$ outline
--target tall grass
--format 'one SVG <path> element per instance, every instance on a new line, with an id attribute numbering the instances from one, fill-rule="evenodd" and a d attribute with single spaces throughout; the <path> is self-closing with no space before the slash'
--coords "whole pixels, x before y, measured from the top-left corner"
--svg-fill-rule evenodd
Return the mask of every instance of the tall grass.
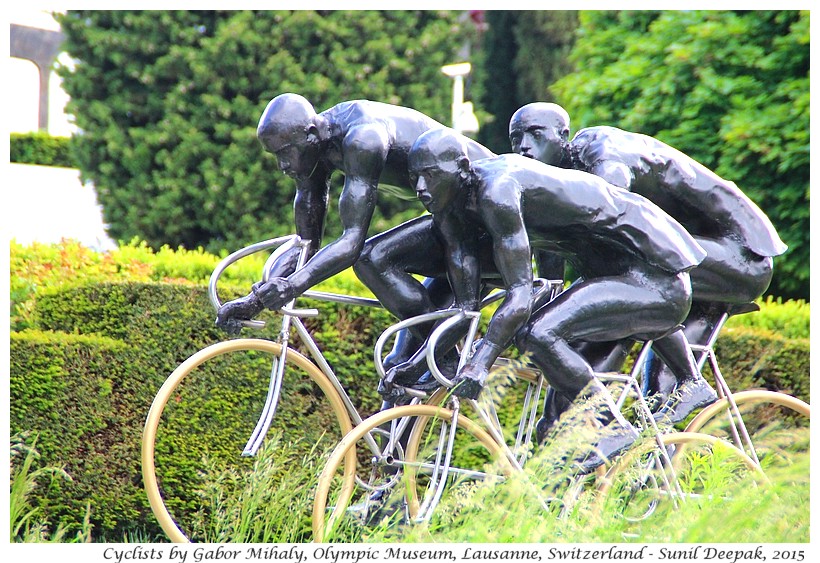
<path id="1" fill-rule="evenodd" d="M 29 446 L 19 437 L 13 437 L 10 457 L 11 469 L 9 520 L 10 524 L 10 542 L 32 543 L 37 542 L 50 542 L 57 543 L 90 541 L 91 534 L 90 513 L 89 509 L 79 530 L 75 531 L 73 537 L 68 526 L 59 523 L 55 525 L 47 520 L 40 508 L 35 506 L 31 501 L 32 495 L 36 488 L 46 485 L 54 478 L 72 479 L 61 467 L 48 467 L 34 468 L 38 455 L 35 448 L 36 444 Z"/>
<path id="2" fill-rule="evenodd" d="M 809 542 L 809 465 L 808 454 L 794 458 L 793 465 L 768 474 L 771 483 L 764 486 L 749 479 L 733 481 L 728 472 L 732 464 L 718 463 L 700 466 L 698 479 L 704 479 L 700 500 L 689 500 L 673 509 L 671 502 L 662 499 L 660 508 L 643 522 L 630 522 L 622 515 L 623 491 L 613 491 L 602 496 L 591 489 L 586 490 L 571 507 L 555 502 L 545 509 L 530 489 L 533 483 L 554 483 L 562 479 L 544 471 L 550 464 L 538 465 L 542 459 L 537 455 L 525 471 L 525 477 L 491 485 L 479 485 L 444 504 L 430 523 L 377 529 L 364 536 L 368 542 L 383 542 L 574 543 L 680 543 Z"/>
<path id="3" fill-rule="evenodd" d="M 293 448 L 294 443 L 284 441 L 280 435 L 269 436 L 264 446 L 256 456 L 251 474 L 241 474 L 232 469 L 218 468 L 211 464 L 206 471 L 206 486 L 199 492 L 204 505 L 191 524 L 192 535 L 196 540 L 214 543 L 229 542 L 254 543 L 293 543 L 308 542 L 312 539 L 310 519 L 313 503 L 313 494 L 318 477 L 328 453 L 315 448 L 303 456 L 294 456 L 293 451 L 304 451 L 304 448 Z"/>
<path id="4" fill-rule="evenodd" d="M 365 528 L 356 523 L 343 525 L 325 541 L 379 543 L 383 542 L 572 543 L 747 543 L 809 542 L 809 454 L 795 454 L 785 466 L 772 467 L 767 473 L 768 485 L 746 474 L 738 478 L 737 464 L 716 450 L 715 455 L 697 459 L 692 469 L 679 475 L 685 489 L 695 488 L 701 495 L 675 507 L 668 499 L 662 500 L 657 511 L 642 522 L 629 521 L 624 517 L 625 491 L 615 488 L 603 493 L 592 487 L 571 490 L 567 488 L 573 460 L 583 448 L 567 448 L 567 443 L 589 443 L 588 428 L 571 435 L 564 429 L 557 429 L 563 439 L 538 450 L 527 463 L 524 473 L 501 482 L 463 484 L 449 490 L 431 521 L 423 524 L 402 523 L 393 518 Z M 203 495 L 207 505 L 197 525 L 203 540 L 224 542 L 302 542 L 311 540 L 309 517 L 317 478 L 326 456 L 320 451 L 300 460 L 288 455 L 289 446 L 275 438 L 260 455 L 252 478 L 238 487 L 235 474 L 215 473 Z"/>

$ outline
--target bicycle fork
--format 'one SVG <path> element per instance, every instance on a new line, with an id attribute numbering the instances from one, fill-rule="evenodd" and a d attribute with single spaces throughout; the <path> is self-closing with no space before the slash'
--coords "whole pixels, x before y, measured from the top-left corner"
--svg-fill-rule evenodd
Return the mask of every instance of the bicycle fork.
<path id="1" fill-rule="evenodd" d="M 443 493 L 450 474 L 452 455 L 457 427 L 457 422 L 460 408 L 460 404 L 456 397 L 452 397 L 453 406 L 451 423 L 442 422 L 433 472 L 430 477 L 430 485 L 428 491 L 433 490 L 432 494 L 427 494 L 419 509 L 419 513 L 415 520 L 419 523 L 429 521 Z"/>
<path id="2" fill-rule="evenodd" d="M 279 401 L 284 374 L 289 341 L 291 318 L 290 312 L 297 312 L 292 310 L 295 299 L 282 308 L 283 315 L 282 326 L 278 339 L 282 346 L 279 358 L 274 358 L 271 368 L 269 386 L 264 407 L 252 434 L 242 452 L 242 457 L 251 457 L 256 455 L 272 423 Z M 300 251 L 296 267 L 297 271 L 303 267 L 307 259 L 307 253 L 309 248 L 308 241 L 297 241 L 300 246 Z M 274 252 L 265 264 L 263 280 L 267 280 L 267 272 L 278 252 Z"/>
<path id="3" fill-rule="evenodd" d="M 278 405 L 284 373 L 286 355 L 288 346 L 286 337 L 282 344 L 281 354 L 279 358 L 274 358 L 271 369 L 271 373 L 269 386 L 265 404 L 259 419 L 252 434 L 247 443 L 241 455 L 244 457 L 251 457 L 256 455 L 269 429 Z"/>

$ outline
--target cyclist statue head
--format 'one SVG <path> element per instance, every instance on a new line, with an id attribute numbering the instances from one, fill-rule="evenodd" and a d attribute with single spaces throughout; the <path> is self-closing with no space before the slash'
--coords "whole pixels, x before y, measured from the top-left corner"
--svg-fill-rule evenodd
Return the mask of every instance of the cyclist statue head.
<path id="1" fill-rule="evenodd" d="M 280 170 L 291 177 L 307 177 L 313 172 L 320 157 L 323 136 L 320 129 L 326 125 L 323 118 L 316 113 L 312 105 L 303 96 L 292 93 L 285 93 L 274 98 L 269 102 L 260 119 L 257 129 L 257 137 L 266 151 L 276 156 Z"/>
<path id="2" fill-rule="evenodd" d="M 558 104 L 543 102 L 536 102 L 524 106 L 515 112 L 510 121 L 509 132 L 513 152 L 538 160 L 547 164 L 559 166 L 568 156 L 570 120 L 568 113 Z"/>
<path id="3" fill-rule="evenodd" d="M 411 172 L 416 178 L 416 193 L 422 203 L 430 213 L 439 213 L 449 209 L 459 194 L 465 194 L 462 185 L 470 178 L 470 162 L 467 149 L 462 138 L 445 129 L 428 132 L 418 140 L 410 154 L 409 167 Z"/>

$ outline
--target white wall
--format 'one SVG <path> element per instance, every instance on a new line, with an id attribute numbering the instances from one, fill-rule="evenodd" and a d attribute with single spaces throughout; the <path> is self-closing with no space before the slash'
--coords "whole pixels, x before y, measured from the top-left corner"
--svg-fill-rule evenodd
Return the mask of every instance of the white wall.
<path id="1" fill-rule="evenodd" d="M 92 186 L 81 184 L 78 171 L 73 169 L 17 164 L 9 164 L 4 183 L 11 189 L 6 190 L 3 203 L 6 217 L 3 223 L 4 233 L 9 240 L 13 239 L 20 243 L 29 244 L 33 242 L 52 243 L 68 238 L 77 240 L 86 246 L 98 250 L 110 250 L 117 246 L 106 234 L 101 209 L 97 202 L 95 191 Z"/>
<path id="2" fill-rule="evenodd" d="M 4 238 L 26 244 L 34 242 L 53 243 L 65 238 L 75 239 L 87 246 L 99 250 L 107 250 L 117 247 L 106 233 L 94 186 L 81 184 L 78 171 L 70 169 L 7 163 L 3 176 L 2 229 Z M 10 77 L 7 90 L 5 125 L 9 132 L 29 132 L 38 130 L 38 108 L 39 80 L 37 67 L 31 61 L 9 57 L 7 72 Z M 61 87 L 59 78 L 53 72 L 50 81 L 49 134 L 69 137 L 75 130 L 63 111 L 68 98 Z M 43 29 L 58 30 L 59 26 L 48 12 L 34 9 L 15 8 L 6 11 L 9 22 Z"/>
<path id="3" fill-rule="evenodd" d="M 31 61 L 9 57 L 10 61 L 6 69 L 7 83 L 12 86 L 6 90 L 5 104 L 14 110 L 6 112 L 6 125 L 10 132 L 26 133 L 37 130 L 39 85 L 38 68 Z M 64 111 L 68 98 L 61 86 L 61 79 L 52 71 L 49 80 L 49 115 L 48 132 L 56 136 L 70 136 L 76 129 Z M 7 8 L 4 15 L 11 23 L 55 31 L 59 31 L 59 26 L 49 12 L 32 8 Z M 67 63 L 67 58 L 63 55 L 59 61 Z"/>

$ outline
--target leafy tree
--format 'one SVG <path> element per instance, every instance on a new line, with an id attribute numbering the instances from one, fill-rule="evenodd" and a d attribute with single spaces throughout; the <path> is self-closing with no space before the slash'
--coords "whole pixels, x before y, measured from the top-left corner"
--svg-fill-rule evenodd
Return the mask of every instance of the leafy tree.
<path id="1" fill-rule="evenodd" d="M 486 16 L 487 30 L 484 35 L 481 51 L 482 57 L 481 71 L 479 70 L 482 86 L 481 102 L 482 108 L 490 114 L 490 118 L 484 120 L 477 137 L 480 142 L 495 152 L 509 152 L 508 124 L 510 116 L 520 105 L 514 73 L 510 72 L 510 66 L 517 53 L 517 45 L 511 31 L 518 17 L 516 12 L 506 11 L 488 11 Z"/>
<path id="2" fill-rule="evenodd" d="M 574 66 L 568 58 L 575 41 L 575 31 L 578 26 L 578 11 L 547 10 L 539 11 L 521 12 L 513 27 L 513 31 L 518 47 L 513 63 L 518 94 L 522 105 L 534 101 L 557 101 L 550 86 L 560 78 L 574 70 Z"/>
<path id="3" fill-rule="evenodd" d="M 509 152 L 510 148 L 508 128 L 510 118 L 516 110 L 527 103 L 535 101 L 556 101 L 549 86 L 573 68 L 568 58 L 574 39 L 574 33 L 578 23 L 578 12 L 554 10 L 542 11 L 514 11 L 495 10 L 487 12 L 486 19 L 488 28 L 483 37 L 480 53 L 480 86 L 482 107 L 489 115 L 478 134 L 478 139 L 490 149 L 500 153 Z"/>
<path id="4" fill-rule="evenodd" d="M 767 213 L 790 248 L 787 254 L 775 259 L 775 276 L 769 293 L 786 297 L 809 298 L 809 11 L 666 11 L 662 12 L 581 12 L 578 39 L 571 57 L 579 70 L 564 77 L 551 87 L 574 120 L 574 128 L 607 124 L 654 136 L 678 148 L 735 183 Z"/>
<path id="5" fill-rule="evenodd" d="M 71 11 L 58 18 L 66 37 L 65 49 L 75 62 L 59 70 L 71 100 L 68 107 L 82 133 L 76 137 L 75 155 L 83 180 L 95 183 L 112 238 L 123 240 L 139 237 L 156 249 L 164 244 L 194 248 L 201 245 L 216 250 L 293 232 L 293 182 L 277 171 L 274 157 L 263 152 L 255 137 L 256 123 L 269 99 L 287 90 L 304 95 L 319 112 L 342 101 L 363 98 L 413 107 L 441 121 L 449 120 L 449 82 L 438 68 L 450 61 L 463 40 L 456 12 L 396 11 Z M 379 205 L 383 218 L 373 222 L 376 231 L 423 211 L 420 205 L 381 195 Z M 327 228 L 338 233 L 338 221 L 330 220 Z"/>

